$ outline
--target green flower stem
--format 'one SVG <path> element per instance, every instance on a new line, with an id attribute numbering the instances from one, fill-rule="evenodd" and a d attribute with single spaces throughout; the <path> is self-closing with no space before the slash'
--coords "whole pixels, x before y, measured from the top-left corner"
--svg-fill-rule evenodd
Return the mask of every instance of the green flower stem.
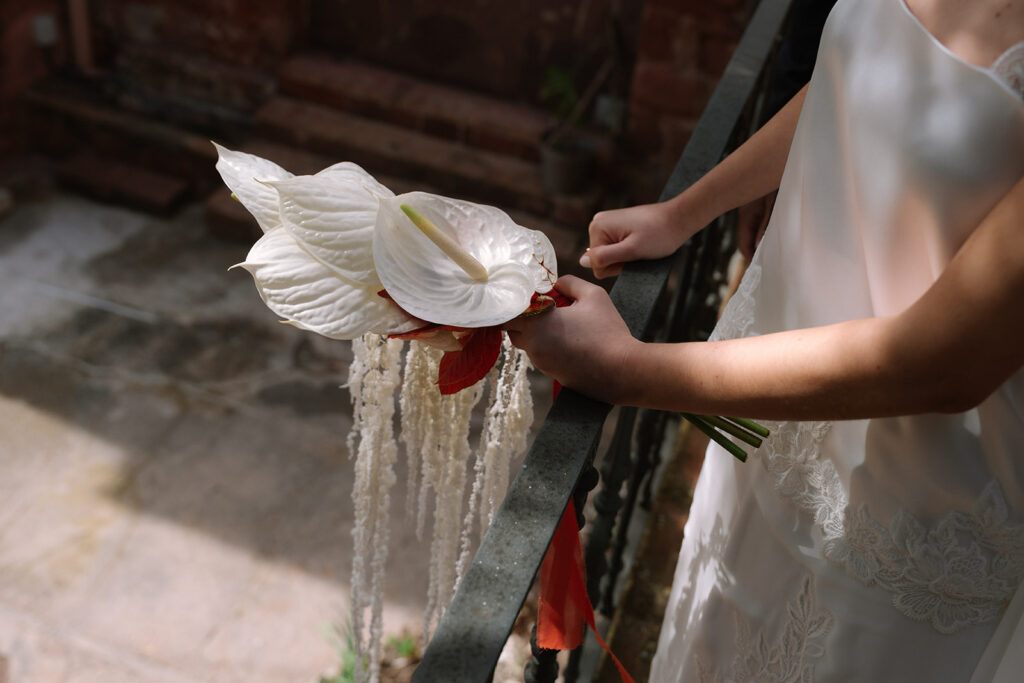
<path id="1" fill-rule="evenodd" d="M 770 432 L 767 428 L 752 420 L 744 418 L 732 417 L 724 417 L 723 419 L 738 425 L 743 428 L 758 435 L 763 438 L 767 438 L 770 434 Z"/>
<path id="2" fill-rule="evenodd" d="M 744 463 L 747 458 L 746 452 L 739 446 L 720 433 L 700 416 L 686 413 L 682 413 L 683 417 L 688 420 L 697 428 L 739 460 Z"/>
<path id="3" fill-rule="evenodd" d="M 701 416 L 701 418 L 714 427 L 731 435 L 756 448 L 760 447 L 763 439 L 737 425 L 723 418 L 714 416 Z"/>

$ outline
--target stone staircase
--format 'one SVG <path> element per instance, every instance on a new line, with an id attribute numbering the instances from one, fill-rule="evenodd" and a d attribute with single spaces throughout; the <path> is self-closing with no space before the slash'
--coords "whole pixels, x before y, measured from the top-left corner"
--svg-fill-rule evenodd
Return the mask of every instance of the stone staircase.
<path id="1" fill-rule="evenodd" d="M 113 106 L 92 82 L 52 80 L 34 86 L 23 97 L 27 132 L 36 150 L 52 158 L 57 177 L 68 185 L 104 200 L 128 205 L 158 213 L 170 213 L 187 200 L 202 198 L 217 186 L 216 173 L 211 171 L 217 155 L 205 136 Z"/>
<path id="2" fill-rule="evenodd" d="M 403 74 L 351 62 L 341 62 L 313 55 L 299 55 L 284 64 L 278 74 L 279 90 L 287 96 L 400 126 L 422 133 L 456 141 L 474 148 L 534 161 L 538 160 L 538 142 L 545 131 L 555 124 L 550 115 L 537 109 L 423 81 Z"/>
<path id="3" fill-rule="evenodd" d="M 181 110 L 149 94 L 134 98 L 130 77 L 119 75 L 114 94 L 88 84 L 57 82 L 35 87 L 26 97 L 35 136 L 49 153 L 60 158 L 57 171 L 65 181 L 103 198 L 166 212 L 188 199 L 205 199 L 210 232 L 229 239 L 252 241 L 260 236 L 256 224 L 220 184 L 212 165 L 216 154 L 206 138 L 213 137 L 228 146 L 269 158 L 296 174 L 313 173 L 339 160 L 355 161 L 397 193 L 421 189 L 500 206 L 522 224 L 546 232 L 555 244 L 562 272 L 574 272 L 590 218 L 600 206 L 603 194 L 597 185 L 578 195 L 550 193 L 541 182 L 539 139 L 555 123 L 547 112 L 367 65 L 300 54 L 283 63 L 276 74 L 276 91 L 246 112 L 240 103 L 215 121 L 208 114 L 217 110 L 194 97 L 187 104 L 207 118 L 178 116 L 189 128 L 161 119 Z M 591 135 L 600 163 L 609 164 L 612 154 L 610 139 Z M 239 78 L 238 88 L 254 89 L 251 73 L 219 75 L 218 88 L 230 90 L 224 78 Z M 150 50 L 147 60 L 159 60 Z"/>

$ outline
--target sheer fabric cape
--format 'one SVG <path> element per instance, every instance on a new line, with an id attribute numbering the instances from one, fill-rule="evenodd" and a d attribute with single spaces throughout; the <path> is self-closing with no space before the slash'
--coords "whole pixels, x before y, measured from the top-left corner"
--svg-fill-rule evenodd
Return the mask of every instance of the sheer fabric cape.
<path id="1" fill-rule="evenodd" d="M 747 464 L 738 463 L 716 446 L 710 447 L 699 480 L 652 671 L 655 681 L 965 681 L 997 671 L 1018 629 L 1011 604 L 1024 575 L 1024 372 L 1018 372 L 977 408 L 962 414 L 835 422 L 777 423 L 772 436 Z M 978 223 L 1024 174 L 1024 96 L 992 70 L 968 64 L 938 42 L 900 0 L 839 0 L 828 21 L 770 225 L 736 297 L 730 302 L 713 338 L 722 339 L 901 313 L 931 286 Z"/>

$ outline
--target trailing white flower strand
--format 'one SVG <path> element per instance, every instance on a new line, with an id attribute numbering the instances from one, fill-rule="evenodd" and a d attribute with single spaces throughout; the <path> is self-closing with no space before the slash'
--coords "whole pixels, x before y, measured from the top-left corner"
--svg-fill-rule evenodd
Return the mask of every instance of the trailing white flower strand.
<path id="1" fill-rule="evenodd" d="M 436 386 L 439 364 L 443 352 L 439 349 L 418 343 L 410 343 L 405 358 L 405 365 L 400 398 L 401 420 L 401 440 L 405 449 L 408 470 L 407 479 L 406 516 L 411 519 L 415 514 L 417 538 L 422 541 L 431 474 L 424 474 L 428 469 L 432 471 L 436 457 L 441 396 Z"/>
<path id="2" fill-rule="evenodd" d="M 490 403 L 481 439 L 481 447 L 483 451 L 483 480 L 481 488 L 480 519 L 481 529 L 489 527 L 508 486 L 509 468 L 512 459 L 526 452 L 528 435 L 533 422 L 533 401 L 527 373 L 533 367 L 526 353 L 514 347 L 506 335 L 503 340 L 503 351 L 504 359 L 496 386 L 492 392 Z"/>
<path id="3" fill-rule="evenodd" d="M 474 521 L 479 519 L 481 535 L 489 524 L 508 485 L 510 462 L 525 452 L 534 413 L 527 372 L 530 367 L 527 357 L 504 339 L 501 359 L 486 380 L 452 395 L 442 397 L 436 385 L 441 351 L 414 341 L 406 349 L 401 383 L 398 377 L 400 342 L 369 335 L 352 343 L 355 358 L 350 369 L 349 387 L 354 407 L 353 429 L 348 438 L 349 450 L 356 454 L 354 553 L 351 592 L 353 641 L 362 666 L 356 680 L 377 682 L 379 674 L 383 582 L 390 500 L 398 448 L 393 424 L 395 391 L 399 388 L 400 438 L 408 463 L 407 517 L 416 516 L 418 537 L 422 538 L 430 496 L 434 499 L 427 601 L 424 617 L 424 641 L 428 641 L 451 600 L 472 555 Z M 487 386 L 489 396 L 474 465 L 474 482 L 467 502 L 466 483 L 471 455 L 470 430 L 473 413 Z M 365 613 L 370 612 L 370 628 L 366 628 Z"/>
<path id="4" fill-rule="evenodd" d="M 480 536 L 488 528 L 507 489 L 511 460 L 526 451 L 528 433 L 533 421 L 533 401 L 526 372 L 532 367 L 525 352 L 515 348 L 506 336 L 503 340 L 502 351 L 503 362 L 499 362 L 489 375 L 489 405 L 486 413 L 474 466 L 474 480 L 461 532 L 461 551 L 456 569 L 456 585 L 460 582 L 471 559 L 473 523 L 479 511 Z"/>
<path id="5" fill-rule="evenodd" d="M 442 397 L 439 417 L 441 425 L 436 444 L 430 449 L 436 457 L 430 472 L 429 486 L 433 490 L 435 505 L 430 553 L 429 578 L 426 609 L 424 616 L 424 640 L 428 641 L 451 600 L 456 587 L 456 574 L 468 462 L 471 452 L 469 440 L 470 422 L 473 409 L 483 395 L 482 382 L 454 394 Z"/>
<path id="6" fill-rule="evenodd" d="M 396 479 L 394 465 L 397 458 L 397 446 L 394 439 L 393 418 L 395 409 L 394 394 L 399 382 L 399 367 L 402 342 L 371 334 L 353 342 L 354 359 L 350 367 L 348 384 L 353 404 L 353 426 L 347 441 L 350 454 L 355 459 L 353 549 L 350 602 L 351 636 L 357 653 L 356 680 L 376 682 L 379 678 L 383 624 L 383 580 L 388 551 L 390 491 Z"/>

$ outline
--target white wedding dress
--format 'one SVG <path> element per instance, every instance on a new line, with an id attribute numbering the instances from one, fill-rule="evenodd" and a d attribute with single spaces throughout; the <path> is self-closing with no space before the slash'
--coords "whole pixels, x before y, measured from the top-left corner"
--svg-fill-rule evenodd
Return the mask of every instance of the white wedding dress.
<path id="1" fill-rule="evenodd" d="M 992 681 L 1024 655 L 1023 595 L 1013 600 L 1024 574 L 1024 371 L 1019 371 L 976 409 L 960 414 L 833 422 L 772 423 L 773 436 L 743 465 L 714 445 L 709 449 L 697 486 L 651 676 L 652 681 L 739 681 L 898 682 Z M 737 295 L 730 303 L 712 338 L 747 336 L 901 312 L 925 292 L 978 223 L 1024 174 L 1024 42 L 1012 48 L 990 69 L 971 66 L 939 43 L 900 0 L 840 0 L 828 20 L 769 228 Z M 1005 680 L 1024 680 L 1024 668 Z"/>

